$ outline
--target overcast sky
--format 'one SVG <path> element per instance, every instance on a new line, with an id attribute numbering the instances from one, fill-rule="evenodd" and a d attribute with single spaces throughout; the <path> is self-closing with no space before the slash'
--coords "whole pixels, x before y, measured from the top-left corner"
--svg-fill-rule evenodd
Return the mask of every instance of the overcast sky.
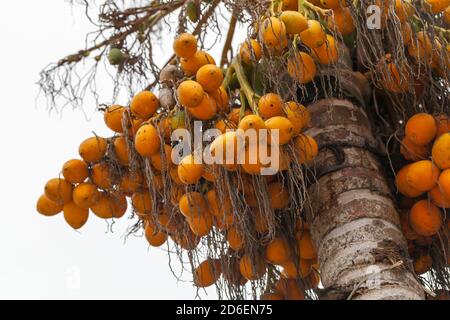
<path id="1" fill-rule="evenodd" d="M 106 233 L 107 227 L 106 223 L 92 215 L 80 232 L 75 232 L 65 223 L 62 214 L 55 217 L 44 217 L 35 212 L 35 204 L 47 180 L 57 176 L 63 163 L 69 159 L 78 157 L 77 151 L 80 141 L 89 136 L 92 130 L 101 135 L 110 135 L 103 123 L 101 114 L 84 114 L 79 110 L 66 109 L 62 114 L 48 113 L 44 103 L 35 104 L 39 71 L 47 64 L 79 49 L 84 45 L 84 35 L 93 28 L 84 17 L 82 8 L 73 8 L 64 0 L 23 0 L 3 2 L 0 12 L 0 66 L 0 98 L 2 121 L 0 128 L 2 139 L 0 158 L 2 173 L 0 187 L 0 298 L 79 299 L 101 299 L 105 298 L 136 299 L 159 299 L 194 298 L 195 290 L 190 282 L 177 282 L 168 267 L 168 259 L 166 253 L 160 249 L 149 248 L 143 238 L 130 238 L 124 243 L 123 234 L 131 221 L 124 219 L 115 224 L 113 233 Z M 203 298 L 216 298 L 215 290 L 211 289 Z M 219 61 L 219 49 L 212 53 Z M 160 60 L 165 58 L 162 51 Z M 105 85 L 110 79 L 105 77 Z M 191 278 L 185 275 L 186 281 Z"/>

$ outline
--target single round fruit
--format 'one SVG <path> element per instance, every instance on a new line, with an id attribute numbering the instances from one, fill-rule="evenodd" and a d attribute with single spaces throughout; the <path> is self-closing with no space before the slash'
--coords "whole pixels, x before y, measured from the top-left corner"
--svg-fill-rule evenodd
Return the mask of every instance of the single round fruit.
<path id="1" fill-rule="evenodd" d="M 160 139 L 158 133 L 156 129 L 153 125 L 149 124 L 145 124 L 141 126 L 136 134 L 135 141 L 135 149 L 140 155 L 144 157 L 148 157 L 154 154 L 160 150 Z"/>
<path id="2" fill-rule="evenodd" d="M 248 280 L 257 280 L 259 279 L 265 274 L 266 270 L 266 264 L 262 258 L 256 257 L 253 260 L 248 254 L 244 254 L 246 255 L 242 256 L 239 262 L 239 269 L 242 276 Z"/>
<path id="3" fill-rule="evenodd" d="M 180 62 L 181 66 L 181 68 L 186 76 L 192 76 L 196 74 L 199 69 L 203 66 L 207 64 L 216 64 L 214 58 L 206 52 L 202 51 L 198 51 L 191 57 L 186 59 L 182 58 Z"/>
<path id="4" fill-rule="evenodd" d="M 79 153 L 81 157 L 84 161 L 89 162 L 96 162 L 100 160 L 105 156 L 107 148 L 107 140 L 103 138 L 95 136 L 88 138 L 81 143 L 79 147 Z"/>
<path id="5" fill-rule="evenodd" d="M 123 133 L 123 128 L 122 124 L 123 114 L 128 110 L 124 107 L 117 105 L 112 105 L 105 110 L 104 115 L 104 121 L 108 128 L 109 128 L 115 132 L 119 133 Z"/>
<path id="6" fill-rule="evenodd" d="M 191 80 L 187 80 L 182 82 L 179 86 L 177 90 L 178 98 L 181 105 L 186 108 L 194 108 L 198 106 L 203 99 L 205 95 L 204 89 L 198 82 Z"/>
<path id="7" fill-rule="evenodd" d="M 317 72 L 316 66 L 314 62 L 312 57 L 308 54 L 304 52 L 297 52 L 294 56 L 288 59 L 287 65 L 287 69 L 290 76 L 301 84 L 305 84 L 311 81 L 315 76 Z"/>
<path id="8" fill-rule="evenodd" d="M 326 39 L 326 34 L 319 21 L 315 20 L 308 20 L 307 25 L 307 29 L 306 29 L 300 33 L 300 38 L 303 43 L 308 47 L 312 49 L 315 48 L 319 47 L 325 43 Z"/>
<path id="9" fill-rule="evenodd" d="M 429 157 L 430 152 L 430 148 L 427 144 L 426 146 L 421 146 L 413 144 L 406 136 L 402 140 L 401 144 L 400 151 L 404 158 L 411 161 L 415 161 L 422 160 Z"/>
<path id="10" fill-rule="evenodd" d="M 187 156 L 182 159 L 178 166 L 178 175 L 181 181 L 185 184 L 194 184 L 198 182 L 201 178 L 203 173 L 203 165 L 201 162 L 201 158 L 196 159 L 196 157 L 192 154 Z"/>
<path id="11" fill-rule="evenodd" d="M 261 116 L 266 118 L 270 118 L 276 116 L 282 116 L 283 114 L 283 102 L 282 98 L 278 95 L 274 93 L 268 93 L 261 97 L 259 101 L 258 102 L 258 110 Z"/>
<path id="12" fill-rule="evenodd" d="M 159 106 L 159 101 L 156 95 L 149 91 L 142 91 L 135 96 L 132 100 L 130 106 L 131 113 L 136 117 L 140 119 L 147 120 L 154 115 L 157 110 Z"/>
<path id="13" fill-rule="evenodd" d="M 257 40 L 253 39 L 247 39 L 245 42 L 240 45 L 240 48 L 239 53 L 241 58 L 245 63 L 250 64 L 254 62 L 258 62 L 261 58 L 262 54 L 262 50 L 261 46 Z"/>
<path id="14" fill-rule="evenodd" d="M 196 119 L 204 121 L 210 120 L 216 116 L 217 112 L 217 103 L 213 97 L 207 94 L 205 94 L 203 98 L 199 104 L 194 108 L 187 108 L 188 112 Z"/>
<path id="15" fill-rule="evenodd" d="M 69 202 L 64 205 L 63 212 L 64 217 L 67 223 L 74 229 L 79 229 L 87 222 L 89 215 L 89 210 L 78 207 L 75 203 L 71 202 Z"/>
<path id="16" fill-rule="evenodd" d="M 305 231 L 303 232 L 298 232 L 296 238 L 297 236 L 297 246 L 298 244 L 299 255 L 301 259 L 314 259 L 317 257 L 317 253 L 311 238 L 309 231 Z"/>
<path id="17" fill-rule="evenodd" d="M 423 194 L 425 192 L 416 189 L 415 187 L 410 185 L 407 180 L 407 177 L 411 164 L 405 166 L 400 169 L 396 176 L 396 185 L 399 192 L 405 196 L 409 198 L 414 198 L 419 196 Z"/>
<path id="18" fill-rule="evenodd" d="M 72 196 L 73 186 L 67 181 L 63 179 L 59 178 L 55 178 L 48 181 L 45 186 L 44 191 L 45 195 L 52 201 L 58 204 L 66 204 L 72 200 Z"/>
<path id="19" fill-rule="evenodd" d="M 173 49 L 176 55 L 181 58 L 189 58 L 193 56 L 197 51 L 197 40 L 194 35 L 187 33 L 182 33 L 175 38 L 173 45 Z"/>
<path id="20" fill-rule="evenodd" d="M 196 74 L 196 78 L 197 82 L 201 85 L 206 92 L 211 93 L 217 91 L 220 87 L 224 79 L 222 70 L 214 64 L 208 64 L 203 66 L 198 70 Z"/>
<path id="21" fill-rule="evenodd" d="M 440 136 L 434 143 L 432 149 L 432 157 L 434 162 L 439 168 L 444 169 L 450 168 L 450 133 L 445 133 Z"/>
<path id="22" fill-rule="evenodd" d="M 429 160 L 421 160 L 410 164 L 406 178 L 407 182 L 410 186 L 419 191 L 425 192 L 429 191 L 436 185 L 440 172 L 439 168 L 435 165 Z"/>
<path id="23" fill-rule="evenodd" d="M 94 184 L 100 188 L 101 189 L 106 190 L 111 189 L 113 184 L 112 181 L 111 177 L 112 177 L 111 169 L 108 163 L 104 162 L 103 162 L 95 164 L 92 168 L 91 173 L 91 178 Z"/>
<path id="24" fill-rule="evenodd" d="M 214 284 L 219 278 L 222 272 L 221 263 L 220 265 L 220 260 L 216 259 L 207 259 L 200 264 L 194 271 L 194 284 L 198 287 L 205 288 L 203 287 L 208 287 Z"/>
<path id="25" fill-rule="evenodd" d="M 296 11 L 286 10 L 288 11 L 283 11 L 280 16 L 280 18 L 283 22 L 285 25 L 287 34 L 299 34 L 308 28 L 308 21 L 305 17 L 304 15 L 297 11 Z"/>
<path id="26" fill-rule="evenodd" d="M 265 125 L 268 130 L 271 136 L 270 143 L 274 143 L 274 137 L 278 134 L 278 144 L 281 145 L 287 144 L 290 141 L 294 134 L 294 126 L 288 118 L 280 116 L 276 116 L 268 119 L 265 121 Z"/>
<path id="27" fill-rule="evenodd" d="M 416 202 L 411 209 L 409 217 L 411 228 L 418 234 L 422 236 L 431 236 L 437 233 L 441 227 L 443 223 L 441 213 L 438 207 L 431 203 L 426 200 L 421 200 Z"/>
<path id="28" fill-rule="evenodd" d="M 44 194 L 42 194 L 39 198 L 36 205 L 36 210 L 41 214 L 47 216 L 53 216 L 59 213 L 63 210 L 63 204 L 59 204 L 51 200 Z"/>
<path id="29" fill-rule="evenodd" d="M 286 117 L 290 120 L 294 127 L 294 135 L 300 134 L 303 130 L 309 126 L 311 118 L 310 114 L 307 108 L 300 104 L 291 101 L 286 103 L 284 109 L 285 109 Z"/>
<path id="30" fill-rule="evenodd" d="M 278 182 L 273 182 L 275 183 L 271 183 L 268 187 L 268 190 L 271 207 L 274 209 L 283 209 L 287 207 L 290 201 L 290 197 L 289 192 L 287 187 Z"/>
<path id="31" fill-rule="evenodd" d="M 80 183 L 84 181 L 88 176 L 88 168 L 87 164 L 83 161 L 78 159 L 72 159 L 63 164 L 62 173 L 66 181 L 70 182 L 71 183 Z"/>
<path id="32" fill-rule="evenodd" d="M 128 145 L 125 137 L 123 136 L 119 136 L 114 139 L 113 147 L 114 145 L 114 152 L 117 159 L 119 163 L 123 166 L 128 166 L 130 162 Z"/>
<path id="33" fill-rule="evenodd" d="M 290 259 L 291 255 L 291 251 L 288 243 L 285 239 L 281 237 L 277 237 L 270 242 L 267 246 L 265 251 L 266 255 L 266 260 L 271 263 L 275 265 L 281 265 L 285 263 Z"/>
<path id="34" fill-rule="evenodd" d="M 306 135 L 298 135 L 294 140 L 294 147 L 298 162 L 302 164 L 311 164 L 314 159 L 317 155 L 319 150 L 318 151 L 318 146 L 316 140 L 310 136 Z"/>
<path id="35" fill-rule="evenodd" d="M 335 39 L 331 35 L 327 35 L 327 40 L 320 46 L 316 48 L 312 49 L 311 54 L 312 52 L 312 57 L 316 60 L 321 64 L 328 65 L 334 63 L 338 60 L 339 54 L 338 55 L 338 50 Z"/>
<path id="36" fill-rule="evenodd" d="M 95 185 L 89 182 L 83 182 L 76 186 L 73 191 L 73 202 L 78 206 L 82 208 L 87 209 L 91 208 L 92 206 L 96 204 L 100 196 L 100 193 Z"/>
<path id="37" fill-rule="evenodd" d="M 144 191 L 142 192 L 137 192 L 133 194 L 131 199 L 132 201 L 132 207 L 133 205 L 135 211 L 141 214 L 147 214 L 151 212 L 153 203 L 152 199 L 149 192 L 148 191 Z"/>
<path id="38" fill-rule="evenodd" d="M 201 215 L 206 213 L 207 208 L 207 204 L 205 200 L 201 194 L 197 192 L 188 192 L 187 194 L 183 195 L 179 201 L 179 205 L 180 211 L 184 216 L 190 218 Z"/>
<path id="39" fill-rule="evenodd" d="M 346 8 L 341 8 L 333 10 L 333 15 L 328 17 L 327 22 L 328 28 L 332 30 L 336 30 L 344 36 L 348 35 L 354 32 L 355 28 L 354 22 L 349 8 L 345 7 Z"/>
<path id="40" fill-rule="evenodd" d="M 108 56 L 108 60 L 111 65 L 117 65 L 121 64 L 125 60 L 125 56 L 123 52 L 118 48 L 112 48 L 109 53 Z"/>

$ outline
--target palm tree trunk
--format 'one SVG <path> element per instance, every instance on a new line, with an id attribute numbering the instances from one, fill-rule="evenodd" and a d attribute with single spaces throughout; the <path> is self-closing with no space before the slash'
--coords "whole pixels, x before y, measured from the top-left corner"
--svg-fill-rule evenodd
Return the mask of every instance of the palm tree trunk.
<path id="1" fill-rule="evenodd" d="M 401 231 L 398 213 L 382 167 L 374 151 L 377 144 L 371 130 L 369 120 L 364 110 L 345 99 L 323 99 L 309 106 L 313 126 L 306 133 L 314 137 L 320 145 L 320 151 L 315 163 L 317 181 L 308 188 L 311 199 L 308 213 L 311 224 L 311 233 L 317 249 L 321 272 L 322 283 L 325 289 L 323 299 L 424 299 L 423 289 L 416 279 L 409 259 L 406 241 Z"/>

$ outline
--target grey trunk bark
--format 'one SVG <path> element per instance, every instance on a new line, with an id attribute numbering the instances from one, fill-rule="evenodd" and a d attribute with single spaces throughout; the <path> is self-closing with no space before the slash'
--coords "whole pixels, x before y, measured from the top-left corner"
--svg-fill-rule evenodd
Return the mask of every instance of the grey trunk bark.
<path id="1" fill-rule="evenodd" d="M 424 290 L 416 279 L 408 256 L 407 243 L 401 231 L 399 217 L 384 172 L 377 157 L 368 146 L 377 146 L 376 141 L 371 131 L 369 120 L 364 110 L 348 100 L 328 99 L 319 101 L 309 106 L 313 126 L 306 133 L 316 139 L 321 149 L 315 161 L 315 167 L 319 176 L 316 182 L 309 187 L 310 205 L 308 213 L 311 223 L 311 233 L 318 252 L 322 283 L 325 289 L 323 299 L 424 299 Z"/>

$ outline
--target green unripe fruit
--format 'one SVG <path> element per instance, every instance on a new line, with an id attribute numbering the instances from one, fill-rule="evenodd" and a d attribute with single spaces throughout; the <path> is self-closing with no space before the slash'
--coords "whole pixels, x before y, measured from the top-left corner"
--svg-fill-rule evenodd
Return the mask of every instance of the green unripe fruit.
<path id="1" fill-rule="evenodd" d="M 121 64 L 124 60 L 124 55 L 122 51 L 120 49 L 116 48 L 112 48 L 109 53 L 108 58 L 110 64 L 113 65 L 117 65 Z"/>
<path id="2" fill-rule="evenodd" d="M 185 112 L 183 111 L 179 111 L 173 116 L 171 120 L 172 130 L 175 130 L 179 128 L 184 128 L 185 126 Z"/>
<path id="3" fill-rule="evenodd" d="M 194 23 L 195 23 L 198 21 L 200 13 L 200 8 L 197 2 L 195 1 L 189 1 L 186 6 L 186 14 L 189 19 Z"/>

